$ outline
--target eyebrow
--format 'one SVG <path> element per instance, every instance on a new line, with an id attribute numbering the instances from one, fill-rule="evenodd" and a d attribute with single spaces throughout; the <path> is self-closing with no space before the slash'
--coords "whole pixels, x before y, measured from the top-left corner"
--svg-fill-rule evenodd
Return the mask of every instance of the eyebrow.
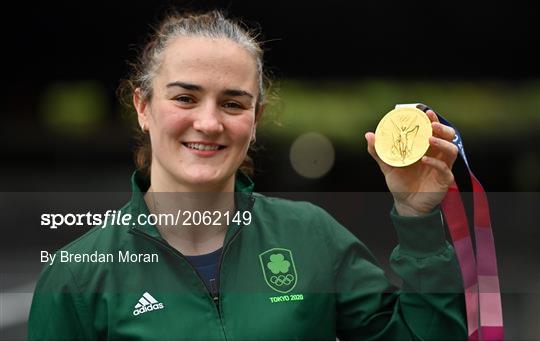
<path id="1" fill-rule="evenodd" d="M 192 91 L 202 91 L 203 89 L 204 88 L 198 85 L 179 81 L 174 82 L 169 83 L 165 86 L 168 88 L 177 87 L 185 88 L 184 89 Z M 246 91 L 237 89 L 226 89 L 223 93 L 224 95 L 234 97 L 238 97 L 245 96 L 250 98 L 253 99 L 254 97 L 253 95 Z"/>
<path id="2" fill-rule="evenodd" d="M 179 87 L 183 88 L 187 90 L 196 91 L 201 91 L 202 89 L 202 87 L 197 85 L 183 82 L 177 81 L 169 83 L 165 86 L 168 88 L 175 87 Z"/>

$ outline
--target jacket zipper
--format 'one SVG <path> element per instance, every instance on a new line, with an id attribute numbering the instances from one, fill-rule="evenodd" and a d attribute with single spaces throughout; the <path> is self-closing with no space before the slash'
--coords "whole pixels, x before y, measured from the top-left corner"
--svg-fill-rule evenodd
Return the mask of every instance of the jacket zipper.
<path id="1" fill-rule="evenodd" d="M 170 252 L 184 260 L 185 260 L 188 265 L 194 272 L 201 281 L 210 296 L 211 297 L 212 297 L 212 293 L 211 292 L 206 285 L 203 279 L 199 273 L 192 265 L 184 255 L 179 252 L 171 246 L 143 232 L 136 230 L 132 230 L 133 233 L 148 239 L 160 245 L 166 249 Z"/>
<path id="2" fill-rule="evenodd" d="M 220 297 L 222 280 L 221 273 L 221 267 L 226 253 L 231 245 L 237 237 L 244 226 L 243 224 L 240 224 L 237 230 L 228 242 L 223 248 L 218 265 L 218 269 L 217 271 L 219 282 L 217 293 L 214 294 L 213 297 L 214 302 L 218 311 L 219 316 L 223 327 L 222 315 L 221 310 L 221 306 L 219 302 Z M 248 198 L 248 202 L 247 206 L 245 210 L 250 211 L 251 213 L 254 203 L 255 199 L 251 193 Z"/>
<path id="3" fill-rule="evenodd" d="M 186 257 L 171 246 L 143 232 L 133 229 L 133 234 L 138 235 L 154 242 L 161 246 L 172 254 L 177 256 L 184 260 L 195 274 L 205 288 L 208 295 L 214 304 L 220 320 L 220 324 L 225 337 L 225 332 L 223 328 L 223 323 L 220 311 L 218 306 L 216 303 L 216 298 L 212 292 L 207 286 L 203 279 L 199 273 L 192 265 L 187 259 Z"/>
<path id="4" fill-rule="evenodd" d="M 217 292 L 213 294 L 213 298 L 214 302 L 215 303 L 218 310 L 218 312 L 221 318 L 221 309 L 219 303 L 219 296 L 221 292 L 220 290 L 221 286 L 221 268 L 222 262 L 229 247 L 239 234 L 243 225 L 239 227 L 238 228 L 238 229 L 231 238 L 227 244 L 223 249 L 219 260 L 217 273 L 218 275 L 219 283 L 218 287 Z"/>
<path id="5" fill-rule="evenodd" d="M 239 234 L 244 225 L 240 225 L 237 230 L 228 242 L 223 248 L 220 259 L 219 260 L 217 273 L 219 281 L 219 287 L 215 293 L 210 289 L 208 287 L 199 273 L 192 265 L 183 254 L 168 244 L 145 233 L 136 229 L 132 229 L 131 232 L 150 240 L 160 245 L 167 250 L 177 256 L 184 260 L 197 276 L 207 291 L 207 293 L 213 302 L 219 317 L 223 335 L 226 340 L 226 334 L 224 328 L 220 304 L 219 301 L 220 297 L 221 279 L 221 267 L 223 259 L 229 247 Z M 251 211 L 254 203 L 254 199 L 252 195 L 250 195 L 248 204 L 246 210 Z"/>

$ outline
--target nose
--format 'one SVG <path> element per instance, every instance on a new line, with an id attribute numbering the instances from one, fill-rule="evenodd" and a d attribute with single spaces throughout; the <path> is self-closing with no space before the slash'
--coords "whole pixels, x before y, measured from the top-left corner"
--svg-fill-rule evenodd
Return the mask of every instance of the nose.
<path id="1" fill-rule="evenodd" d="M 202 107 L 200 112 L 196 114 L 193 124 L 194 129 L 207 135 L 215 135 L 223 132 L 224 128 L 223 124 L 221 120 L 221 115 L 216 105 L 212 104 L 209 104 L 203 107 Z"/>

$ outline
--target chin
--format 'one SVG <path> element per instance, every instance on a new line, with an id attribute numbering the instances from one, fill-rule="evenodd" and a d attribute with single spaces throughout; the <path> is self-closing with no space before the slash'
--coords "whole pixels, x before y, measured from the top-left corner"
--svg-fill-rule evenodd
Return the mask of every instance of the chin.
<path id="1" fill-rule="evenodd" d="M 202 186 L 209 185 L 220 184 L 225 182 L 231 177 L 227 177 L 219 170 L 203 170 L 199 169 L 192 172 L 184 173 L 180 178 L 185 182 L 190 184 Z"/>

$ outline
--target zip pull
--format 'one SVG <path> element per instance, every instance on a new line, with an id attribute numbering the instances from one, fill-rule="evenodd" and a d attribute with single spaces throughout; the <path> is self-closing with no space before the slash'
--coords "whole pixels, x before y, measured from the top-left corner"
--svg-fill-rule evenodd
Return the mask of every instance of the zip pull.
<path id="1" fill-rule="evenodd" d="M 221 315 L 219 303 L 219 296 L 218 294 L 214 294 L 212 300 L 213 298 L 213 302 L 217 311 L 218 315 L 220 318 L 221 320 Z"/>
<path id="2" fill-rule="evenodd" d="M 213 278 L 211 279 L 210 280 L 210 288 L 214 303 L 217 305 L 219 300 L 219 295 L 218 290 L 216 284 L 216 280 L 217 279 Z"/>

